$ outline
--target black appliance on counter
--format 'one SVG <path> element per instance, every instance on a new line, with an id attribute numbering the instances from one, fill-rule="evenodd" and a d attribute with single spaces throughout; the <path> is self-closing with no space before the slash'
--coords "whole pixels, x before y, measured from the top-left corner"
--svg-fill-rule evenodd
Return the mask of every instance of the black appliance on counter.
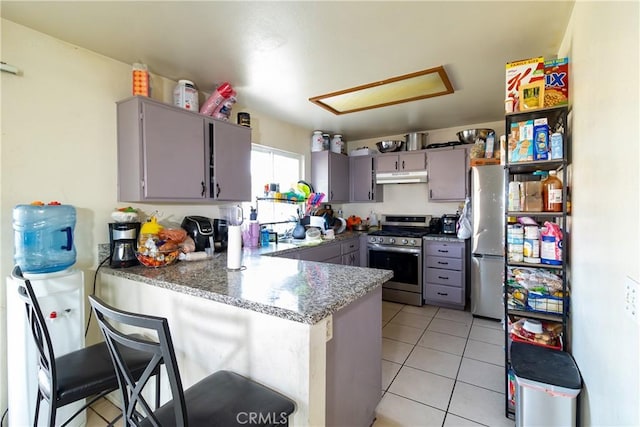
<path id="1" fill-rule="evenodd" d="M 186 216 L 182 222 L 181 227 L 186 230 L 189 236 L 194 240 L 196 251 L 204 251 L 208 248 L 213 248 L 215 252 L 221 252 L 227 249 L 228 234 L 227 221 L 223 219 L 212 219 L 201 216 Z"/>
<path id="2" fill-rule="evenodd" d="M 445 215 L 441 218 L 442 224 L 442 233 L 448 235 L 457 233 L 457 223 L 460 215 Z"/>
<path id="3" fill-rule="evenodd" d="M 141 226 L 140 222 L 120 222 L 116 223 L 109 223 L 110 254 L 109 259 L 111 268 L 124 268 L 138 265 L 139 262 L 136 256 L 138 238 Z"/>
<path id="4" fill-rule="evenodd" d="M 431 215 L 384 215 L 381 224 L 381 229 L 369 233 L 367 246 L 368 260 L 368 267 L 393 270 L 394 275 L 391 280 L 383 284 L 382 295 L 383 300 L 418 306 L 423 306 L 423 241 L 422 237 L 432 233 L 430 225 Z"/>

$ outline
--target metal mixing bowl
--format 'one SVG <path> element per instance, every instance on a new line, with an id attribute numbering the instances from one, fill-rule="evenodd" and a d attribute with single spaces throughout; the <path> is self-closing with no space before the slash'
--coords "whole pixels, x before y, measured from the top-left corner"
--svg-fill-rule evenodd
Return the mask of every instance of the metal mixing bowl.
<path id="1" fill-rule="evenodd" d="M 384 141 L 381 141 L 376 143 L 378 150 L 382 153 L 392 152 L 396 151 L 401 150 L 403 145 L 404 145 L 404 141 L 396 140 L 388 140 Z"/>
<path id="2" fill-rule="evenodd" d="M 478 138 L 486 140 L 487 135 L 495 130 L 491 129 L 467 129 L 469 130 L 464 130 L 457 133 L 457 135 L 461 143 L 466 144 L 474 144 Z"/>

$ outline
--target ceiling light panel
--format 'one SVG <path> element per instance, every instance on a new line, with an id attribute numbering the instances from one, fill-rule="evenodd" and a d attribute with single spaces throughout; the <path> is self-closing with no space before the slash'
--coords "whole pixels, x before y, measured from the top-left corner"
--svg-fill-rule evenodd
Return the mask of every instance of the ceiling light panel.
<path id="1" fill-rule="evenodd" d="M 438 96 L 449 94 L 454 92 L 453 88 L 443 67 L 441 66 L 356 87 L 311 98 L 310 101 L 338 115 L 353 112 L 376 108 Z"/>

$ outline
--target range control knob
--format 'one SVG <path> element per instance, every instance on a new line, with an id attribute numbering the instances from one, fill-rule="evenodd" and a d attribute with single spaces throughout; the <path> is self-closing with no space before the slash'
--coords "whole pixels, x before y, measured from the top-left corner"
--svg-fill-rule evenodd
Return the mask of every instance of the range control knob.
<path id="1" fill-rule="evenodd" d="M 378 239 L 378 243 L 382 243 L 384 242 L 384 238 L 383 237 L 379 237 Z"/>
<path id="2" fill-rule="evenodd" d="M 410 245 L 412 246 L 416 246 L 416 243 L 414 239 L 411 239 L 409 242 Z"/>
<path id="3" fill-rule="evenodd" d="M 390 244 L 393 244 L 397 241 L 393 238 L 390 238 L 389 241 Z"/>
<path id="4" fill-rule="evenodd" d="M 375 243 L 377 239 L 375 238 L 377 237 L 370 237 L 369 240 L 371 243 Z"/>
<path id="5" fill-rule="evenodd" d="M 401 243 L 404 245 L 406 245 L 408 242 L 408 240 L 406 239 L 402 239 Z"/>

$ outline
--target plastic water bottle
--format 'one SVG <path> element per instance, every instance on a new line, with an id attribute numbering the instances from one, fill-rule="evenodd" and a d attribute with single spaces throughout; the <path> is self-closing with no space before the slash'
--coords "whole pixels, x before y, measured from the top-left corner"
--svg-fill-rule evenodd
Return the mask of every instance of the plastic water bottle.
<path id="1" fill-rule="evenodd" d="M 26 273 L 46 273 L 60 271 L 68 268 L 76 262 L 76 251 L 74 243 L 74 231 L 76 220 L 76 209 L 70 205 L 17 205 L 13 211 L 14 247 L 14 261 Z"/>

